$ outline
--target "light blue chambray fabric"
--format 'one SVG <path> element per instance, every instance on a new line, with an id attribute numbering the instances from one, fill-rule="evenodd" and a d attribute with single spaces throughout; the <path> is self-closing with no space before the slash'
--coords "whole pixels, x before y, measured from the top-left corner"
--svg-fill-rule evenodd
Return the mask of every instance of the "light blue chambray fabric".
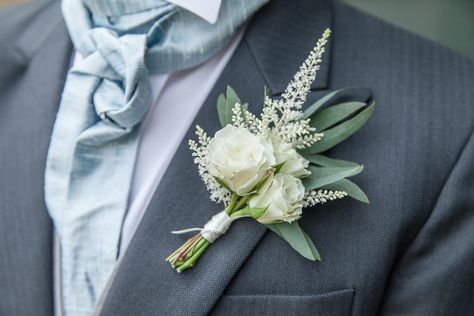
<path id="1" fill-rule="evenodd" d="M 61 240 L 61 293 L 64 315 L 89 315 L 116 262 L 121 226 L 126 209 L 131 179 L 135 162 L 140 130 L 140 123 L 148 109 L 150 101 L 149 73 L 168 72 L 197 65 L 219 50 L 243 24 L 245 20 L 268 0 L 235 0 L 223 2 L 217 23 L 212 25 L 191 13 L 165 1 L 157 0 L 64 0 L 62 4 L 64 17 L 75 48 L 85 58 L 69 71 L 63 93 L 49 148 L 45 176 L 45 197 L 50 215 Z"/>

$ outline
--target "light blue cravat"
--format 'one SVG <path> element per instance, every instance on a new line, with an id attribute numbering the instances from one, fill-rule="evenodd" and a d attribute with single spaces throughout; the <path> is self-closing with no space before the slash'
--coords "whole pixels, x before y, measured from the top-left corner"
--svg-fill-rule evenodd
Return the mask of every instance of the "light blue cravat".
<path id="1" fill-rule="evenodd" d="M 45 174 L 45 196 L 49 212 L 61 240 L 61 294 L 64 315 L 90 315 L 95 303 L 103 288 L 116 262 L 121 226 L 125 212 L 137 150 L 141 122 L 148 109 L 150 101 L 150 86 L 147 73 L 167 72 L 194 66 L 207 59 L 229 41 L 232 35 L 241 27 L 245 20 L 268 0 L 224 0 L 217 23 L 212 25 L 198 17 L 172 4 L 158 0 L 63 0 L 63 14 L 75 48 L 85 58 L 69 71 L 51 139 Z"/>

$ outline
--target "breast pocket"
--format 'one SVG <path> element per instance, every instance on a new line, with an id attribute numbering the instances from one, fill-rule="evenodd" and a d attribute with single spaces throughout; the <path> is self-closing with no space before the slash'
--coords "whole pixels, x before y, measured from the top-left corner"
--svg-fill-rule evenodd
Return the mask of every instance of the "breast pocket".
<path id="1" fill-rule="evenodd" d="M 273 316 L 304 315 L 317 315 L 330 316 L 335 315 L 339 316 L 350 315 L 351 311 L 352 301 L 354 293 L 354 289 L 346 289 L 322 294 L 306 295 L 223 295 L 212 311 L 210 315 L 223 315 L 227 316 L 240 315 L 269 315 Z"/>

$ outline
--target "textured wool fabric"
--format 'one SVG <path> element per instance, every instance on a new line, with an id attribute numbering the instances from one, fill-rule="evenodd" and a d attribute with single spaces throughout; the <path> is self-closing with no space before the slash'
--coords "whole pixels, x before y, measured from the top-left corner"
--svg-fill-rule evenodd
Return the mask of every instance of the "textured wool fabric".
<path id="1" fill-rule="evenodd" d="M 163 259 L 186 239 L 169 234 L 172 229 L 200 226 L 221 207 L 211 202 L 193 164 L 185 140 L 194 136 L 191 128 L 168 169 L 125 255 L 118 266 L 96 313 L 102 315 L 204 315 L 210 313 L 232 315 L 257 312 L 267 316 L 281 313 L 307 315 L 469 315 L 474 308 L 472 298 L 474 282 L 471 266 L 474 260 L 473 225 L 474 116 L 473 101 L 474 63 L 458 54 L 336 2 L 326 20 L 326 1 L 294 1 L 274 0 L 261 10 L 249 26 L 242 42 L 196 118 L 196 122 L 211 133 L 219 128 L 215 107 L 216 98 L 229 83 L 258 112 L 263 98 L 262 87 L 265 83 L 275 95 L 285 86 L 328 22 L 333 29 L 332 46 L 310 98 L 310 102 L 330 90 L 346 86 L 369 87 L 377 103 L 374 115 L 358 133 L 327 154 L 332 157 L 351 160 L 365 165 L 365 170 L 353 180 L 368 193 L 371 205 L 345 199 L 306 210 L 301 224 L 314 241 L 322 256 L 322 262 L 311 262 L 301 257 L 276 235 L 247 219 L 235 222 L 226 234 L 213 244 L 190 273 L 176 274 Z M 47 147 L 70 52 L 63 24 L 47 24 L 59 16 L 57 5 L 36 4 L 0 15 L 0 46 L 8 53 L 1 57 L 1 69 L 17 75 L 0 82 L 0 235 L 0 315 L 51 315 L 53 303 L 51 281 L 51 229 L 42 197 L 42 177 Z M 35 49 L 21 42 L 33 43 L 38 43 Z M 26 28 L 31 22 L 36 28 Z"/>
<path id="2" fill-rule="evenodd" d="M 316 295 L 224 295 L 220 300 L 218 305 L 212 311 L 211 315 L 261 315 L 276 316 L 299 315 L 349 315 L 354 292 L 351 288 L 339 291 Z"/>

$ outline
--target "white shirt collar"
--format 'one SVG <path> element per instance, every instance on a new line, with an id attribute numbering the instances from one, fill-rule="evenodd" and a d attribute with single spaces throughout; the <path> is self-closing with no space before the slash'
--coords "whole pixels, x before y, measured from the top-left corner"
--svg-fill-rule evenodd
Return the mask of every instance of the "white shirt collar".
<path id="1" fill-rule="evenodd" d="M 213 25 L 217 20 L 221 6 L 222 0 L 167 0 L 168 2 L 173 3 L 193 13 L 207 21 Z"/>

